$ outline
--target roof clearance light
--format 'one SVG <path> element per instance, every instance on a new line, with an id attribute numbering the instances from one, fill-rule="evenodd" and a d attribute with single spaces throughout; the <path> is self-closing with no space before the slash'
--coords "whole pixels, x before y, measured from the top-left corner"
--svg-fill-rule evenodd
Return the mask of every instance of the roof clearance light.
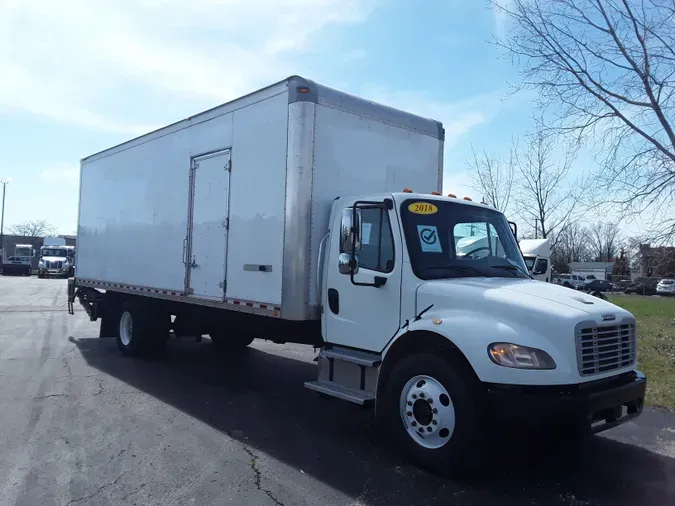
<path id="1" fill-rule="evenodd" d="M 403 188 L 403 193 L 413 193 L 413 190 L 409 188 L 405 188 L 404 190 Z"/>
<path id="2" fill-rule="evenodd" d="M 300 93 L 307 93 L 309 92 L 309 88 L 305 87 L 298 87 L 297 90 Z"/>
<path id="3" fill-rule="evenodd" d="M 437 191 L 433 191 L 432 193 L 431 191 L 431 195 L 440 196 L 441 194 L 441 193 Z"/>
<path id="4" fill-rule="evenodd" d="M 447 195 L 449 196 L 448 197 L 452 198 L 456 198 L 456 195 L 451 193 Z"/>
<path id="5" fill-rule="evenodd" d="M 467 201 L 471 201 L 473 200 L 469 197 L 464 197 L 463 199 Z"/>

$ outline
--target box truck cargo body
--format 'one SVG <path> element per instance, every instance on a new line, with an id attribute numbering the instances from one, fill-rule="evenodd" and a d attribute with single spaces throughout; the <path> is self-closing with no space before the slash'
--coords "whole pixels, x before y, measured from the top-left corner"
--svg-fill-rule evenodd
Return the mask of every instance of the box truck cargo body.
<path id="1" fill-rule="evenodd" d="M 442 171 L 443 133 L 440 123 L 360 99 L 296 78 L 291 79 L 83 160 L 81 170 L 77 263 L 77 279 L 96 285 L 110 283 L 182 297 L 201 303 L 238 310 L 250 310 L 289 320 L 315 319 L 319 317 L 317 292 L 317 259 L 321 239 L 326 235 L 331 202 L 336 196 L 398 190 L 413 180 L 420 189 L 430 192 L 440 188 Z"/>
<path id="2" fill-rule="evenodd" d="M 162 351 L 171 335 L 198 339 L 207 334 L 217 351 L 234 354 L 257 338 L 318 346 L 316 379 L 304 383 L 308 389 L 376 410 L 378 425 L 418 465 L 448 474 L 470 470 L 483 461 L 495 423 L 569 427 L 572 433 L 598 432 L 635 418 L 642 410 L 647 379 L 636 368 L 636 322 L 632 314 L 606 301 L 531 278 L 510 224 L 499 210 L 467 198 L 441 195 L 444 133 L 441 123 L 354 97 L 295 76 L 234 101 L 82 160 L 76 271 L 68 283 L 69 312 L 78 299 L 92 321 L 101 320 L 100 335 L 114 337 L 123 355 L 147 355 Z"/>

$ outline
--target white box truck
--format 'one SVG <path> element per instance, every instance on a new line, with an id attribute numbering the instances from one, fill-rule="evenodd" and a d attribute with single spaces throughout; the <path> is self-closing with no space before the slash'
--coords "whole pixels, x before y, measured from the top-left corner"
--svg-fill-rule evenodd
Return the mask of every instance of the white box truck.
<path id="1" fill-rule="evenodd" d="M 146 355 L 162 350 L 170 335 L 211 337 L 215 349 L 234 353 L 258 338 L 318 346 L 317 378 L 304 384 L 310 389 L 360 405 L 374 407 L 377 419 L 401 449 L 418 465 L 451 474 L 479 465 L 488 428 L 496 419 L 505 423 L 554 423 L 589 433 L 604 430 L 641 414 L 647 379 L 636 368 L 636 321 L 630 313 L 606 301 L 530 279 L 512 229 L 503 214 L 482 203 L 440 194 L 444 132 L 441 123 L 367 101 L 296 76 L 82 160 L 75 278 L 69 279 L 69 309 L 78 299 L 92 320 L 101 319 L 100 336 L 114 336 L 123 355 Z M 470 236 L 479 234 L 489 239 L 471 247 Z"/>

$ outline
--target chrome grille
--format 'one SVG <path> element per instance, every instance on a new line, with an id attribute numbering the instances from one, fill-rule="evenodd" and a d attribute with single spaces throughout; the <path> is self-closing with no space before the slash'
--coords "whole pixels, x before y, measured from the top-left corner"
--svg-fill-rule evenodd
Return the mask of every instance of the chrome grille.
<path id="1" fill-rule="evenodd" d="M 49 269 L 58 269 L 62 268 L 62 261 L 46 261 L 46 268 Z"/>
<path id="2" fill-rule="evenodd" d="M 580 374 L 584 376 L 602 373 L 632 365 L 636 356 L 636 328 L 634 323 L 600 327 L 588 327 L 577 329 L 576 338 L 576 344 L 578 367 Z"/>

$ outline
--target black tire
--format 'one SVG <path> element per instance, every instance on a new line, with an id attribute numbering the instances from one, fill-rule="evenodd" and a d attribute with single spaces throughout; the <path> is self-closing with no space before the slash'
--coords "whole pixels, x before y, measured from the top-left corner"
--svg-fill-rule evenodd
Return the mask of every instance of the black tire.
<path id="1" fill-rule="evenodd" d="M 116 339 L 117 345 L 121 353 L 126 356 L 149 357 L 158 356 L 164 349 L 168 338 L 169 326 L 163 312 L 147 302 L 138 300 L 130 300 L 123 303 L 117 312 Z M 126 332 L 122 329 L 127 323 L 131 319 L 131 330 Z"/>
<path id="2" fill-rule="evenodd" d="M 228 335 L 224 332 L 221 331 L 217 332 L 213 332 L 209 333 L 213 345 L 217 352 L 222 353 L 230 353 L 240 351 L 249 346 L 253 341 L 255 337 L 248 335 Z"/>
<path id="3" fill-rule="evenodd" d="M 460 361 L 450 356 L 438 356 L 425 353 L 413 355 L 403 359 L 394 366 L 384 391 L 381 404 L 378 402 L 378 417 L 396 447 L 401 448 L 404 454 L 418 466 L 438 474 L 454 477 L 473 474 L 483 463 L 485 434 L 480 413 L 480 398 L 476 384 L 476 380 Z M 406 430 L 400 410 L 400 399 L 403 388 L 413 378 L 419 375 L 430 376 L 440 383 L 447 391 L 455 411 L 455 425 L 447 443 L 437 449 L 430 449 L 418 444 Z M 441 401 L 435 398 L 436 403 Z"/>

